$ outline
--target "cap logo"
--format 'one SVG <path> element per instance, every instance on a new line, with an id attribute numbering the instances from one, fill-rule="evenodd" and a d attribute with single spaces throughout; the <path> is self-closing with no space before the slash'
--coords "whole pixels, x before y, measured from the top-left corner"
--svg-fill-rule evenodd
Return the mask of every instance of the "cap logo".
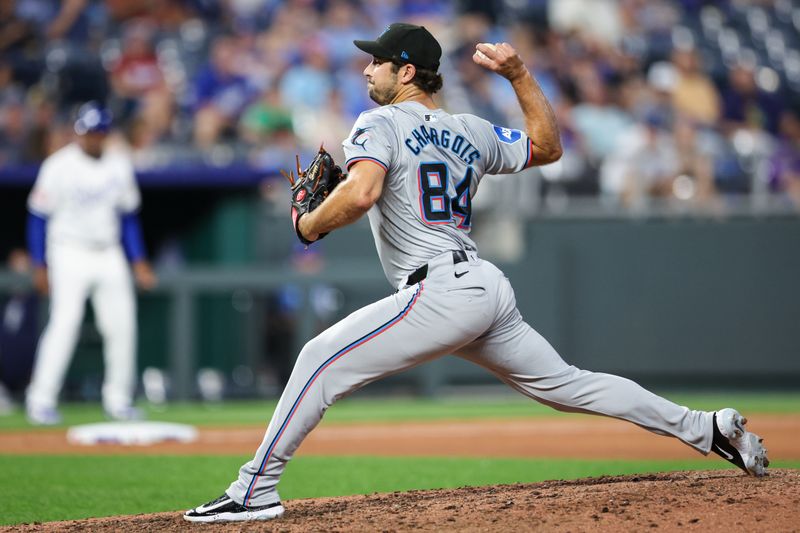
<path id="1" fill-rule="evenodd" d="M 409 58 L 409 56 L 407 52 L 406 51 L 402 51 L 400 55 L 401 58 L 405 60 L 408 60 Z"/>

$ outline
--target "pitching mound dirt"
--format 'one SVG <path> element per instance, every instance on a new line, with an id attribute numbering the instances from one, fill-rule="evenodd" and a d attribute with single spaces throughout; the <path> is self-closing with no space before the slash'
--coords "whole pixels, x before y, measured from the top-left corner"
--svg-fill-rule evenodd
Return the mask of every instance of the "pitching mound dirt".
<path id="1" fill-rule="evenodd" d="M 246 531 L 304 532 L 387 531 L 585 531 L 601 529 L 605 532 L 653 531 L 759 531 L 782 532 L 800 531 L 800 470 L 772 470 L 768 477 L 760 479 L 749 478 L 737 471 L 727 470 L 594 478 L 580 480 L 445 490 L 431 490 L 361 496 L 287 501 L 284 518 L 261 524 L 198 525 L 184 522 L 179 512 L 50 523 L 0 528 L 0 531 L 51 532 L 97 531 L 102 532 L 157 531 L 175 532 Z"/>

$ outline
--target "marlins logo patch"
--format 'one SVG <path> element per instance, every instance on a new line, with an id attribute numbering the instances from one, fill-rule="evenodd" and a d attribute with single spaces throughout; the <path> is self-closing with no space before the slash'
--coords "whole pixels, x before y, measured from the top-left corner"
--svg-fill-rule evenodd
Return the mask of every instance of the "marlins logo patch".
<path id="1" fill-rule="evenodd" d="M 369 137 L 367 132 L 369 128 L 357 128 L 352 135 L 350 140 L 351 144 L 355 145 L 360 146 L 365 149 L 365 145 Z"/>
<path id="2" fill-rule="evenodd" d="M 512 144 L 518 141 L 522 136 L 522 132 L 519 130 L 493 125 L 495 133 L 500 141 L 508 144 Z"/>

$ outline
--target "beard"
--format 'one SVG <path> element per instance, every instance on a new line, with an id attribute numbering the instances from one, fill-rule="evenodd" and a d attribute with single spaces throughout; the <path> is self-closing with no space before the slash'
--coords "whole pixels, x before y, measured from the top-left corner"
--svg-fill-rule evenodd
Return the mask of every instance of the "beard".
<path id="1" fill-rule="evenodd" d="M 396 87 L 396 75 L 392 78 L 391 83 L 387 83 L 385 87 L 379 87 L 373 82 L 372 84 L 368 84 L 368 94 L 371 100 L 372 100 L 379 105 L 385 105 L 390 103 L 394 100 L 398 93 L 398 89 Z"/>

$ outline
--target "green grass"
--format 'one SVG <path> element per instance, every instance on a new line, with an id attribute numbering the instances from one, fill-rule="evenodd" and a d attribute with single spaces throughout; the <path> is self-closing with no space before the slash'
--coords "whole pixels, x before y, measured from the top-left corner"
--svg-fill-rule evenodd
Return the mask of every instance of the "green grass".
<path id="1" fill-rule="evenodd" d="M 344 400 L 331 407 L 325 417 L 325 422 L 397 422 L 419 420 L 502 418 L 506 419 L 542 416 L 566 416 L 557 411 L 518 395 L 493 395 L 495 396 L 448 397 L 433 399 L 403 398 L 375 398 L 364 396 Z M 171 404 L 162 410 L 147 408 L 149 418 L 162 421 L 186 423 L 204 426 L 259 424 L 266 426 L 276 404 L 275 400 L 262 401 L 236 401 L 213 405 L 191 404 Z M 713 410 L 732 405 L 750 417 L 753 413 L 800 413 L 800 393 L 733 393 L 691 394 L 666 392 L 664 396 L 678 403 L 696 409 Z M 63 406 L 64 426 L 102 421 L 104 415 L 96 404 L 68 404 Z M 0 418 L 0 430 L 25 429 L 29 428 L 21 411 Z"/>
<path id="2" fill-rule="evenodd" d="M 180 510 L 188 508 L 218 496 L 229 485 L 246 456 L 0 456 L 0 524 L 10 524 Z M 549 479 L 571 479 L 591 476 L 691 469 L 714 469 L 726 467 L 721 461 L 704 459 L 675 461 L 611 461 L 548 459 L 377 458 L 373 457 L 301 457 L 290 463 L 279 487 L 283 500 L 289 499 L 422 489 L 539 481 Z M 800 461 L 775 463 L 775 467 L 800 468 Z"/>
<path id="3" fill-rule="evenodd" d="M 249 456 L 62 456 L 4 455 L 0 452 L 0 524 L 144 513 L 184 509 L 218 496 L 236 475 L 238 468 Z M 289 499 L 418 489 L 576 478 L 601 475 L 672 470 L 725 468 L 723 461 L 703 459 L 687 461 L 621 461 L 599 460 L 414 458 L 330 457 L 300 457 L 290 463 L 279 487 L 284 499 Z M 503 395 L 441 398 L 437 399 L 373 398 L 364 395 L 337 403 L 326 413 L 326 423 L 460 419 L 486 419 L 567 416 L 519 396 Z M 162 411 L 149 410 L 150 419 L 209 426 L 255 424 L 266 425 L 275 405 L 274 401 L 246 401 L 210 406 L 195 404 L 172 404 Z M 691 394 L 665 393 L 667 398 L 692 408 L 710 410 L 732 405 L 749 415 L 757 413 L 800 413 L 800 394 L 780 393 L 758 394 L 741 393 Z M 104 420 L 98 405 L 77 404 L 64 406 L 65 426 Z M 0 431 L 30 429 L 20 411 L 0 419 Z M 775 461 L 772 467 L 800 468 L 800 461 Z"/>

